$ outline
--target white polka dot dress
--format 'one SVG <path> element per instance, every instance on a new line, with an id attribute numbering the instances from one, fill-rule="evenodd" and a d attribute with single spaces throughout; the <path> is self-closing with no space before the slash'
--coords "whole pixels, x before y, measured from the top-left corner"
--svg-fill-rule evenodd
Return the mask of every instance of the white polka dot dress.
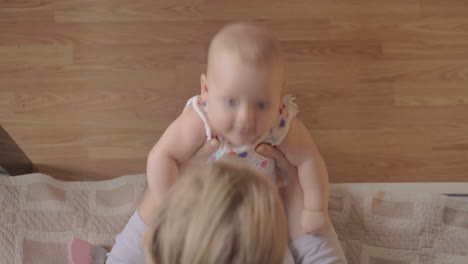
<path id="1" fill-rule="evenodd" d="M 275 182 L 275 165 L 273 160 L 255 152 L 255 147 L 261 143 L 268 143 L 274 146 L 280 144 L 288 133 L 290 121 L 299 113 L 298 106 L 292 101 L 296 98 L 290 95 L 283 96 L 282 103 L 278 111 L 278 116 L 274 126 L 270 129 L 268 133 L 257 142 L 251 145 L 246 145 L 235 147 L 230 146 L 225 139 L 219 137 L 213 133 L 211 127 L 209 127 L 208 118 L 205 108 L 208 107 L 201 100 L 201 96 L 195 96 L 188 100 L 186 107 L 192 106 L 204 122 L 207 140 L 214 138 L 220 139 L 220 145 L 216 152 L 210 157 L 211 161 L 217 160 L 246 163 L 263 173 L 270 179 Z"/>

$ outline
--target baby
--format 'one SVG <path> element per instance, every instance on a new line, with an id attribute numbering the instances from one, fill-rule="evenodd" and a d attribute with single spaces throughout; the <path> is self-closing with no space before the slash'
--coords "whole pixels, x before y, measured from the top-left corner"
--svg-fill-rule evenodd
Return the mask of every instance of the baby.
<path id="1" fill-rule="evenodd" d="M 301 121 L 296 118 L 298 108 L 290 95 L 285 95 L 285 67 L 279 43 L 267 29 L 252 23 L 234 23 L 226 26 L 214 36 L 209 48 L 207 73 L 201 75 L 201 94 L 190 99 L 181 115 L 170 125 L 149 154 L 147 165 L 148 184 L 156 204 L 160 203 L 173 183 L 177 180 L 180 165 L 185 161 L 207 140 L 214 138 L 220 140 L 220 147 L 209 160 L 226 160 L 244 162 L 259 170 L 274 181 L 274 161 L 256 153 L 255 148 L 259 143 L 268 143 L 279 148 L 288 160 L 297 167 L 299 180 L 304 194 L 304 206 L 301 217 L 302 228 L 305 233 L 315 233 L 330 228 L 328 216 L 328 176 L 324 162 L 310 134 Z"/>

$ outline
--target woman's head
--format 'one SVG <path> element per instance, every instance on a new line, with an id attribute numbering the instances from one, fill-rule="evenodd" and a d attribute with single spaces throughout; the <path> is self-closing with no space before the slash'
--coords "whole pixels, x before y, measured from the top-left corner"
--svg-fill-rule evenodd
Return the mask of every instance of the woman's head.
<path id="1" fill-rule="evenodd" d="M 287 245 L 287 232 L 285 215 L 277 192 L 272 184 L 265 178 L 248 168 L 226 163 L 211 163 L 200 167 L 194 168 L 183 175 L 180 181 L 176 183 L 161 206 L 153 229 L 146 244 L 146 252 L 149 263 L 166 264 L 225 264 L 244 263 L 248 264 L 267 263 L 282 263 Z"/>

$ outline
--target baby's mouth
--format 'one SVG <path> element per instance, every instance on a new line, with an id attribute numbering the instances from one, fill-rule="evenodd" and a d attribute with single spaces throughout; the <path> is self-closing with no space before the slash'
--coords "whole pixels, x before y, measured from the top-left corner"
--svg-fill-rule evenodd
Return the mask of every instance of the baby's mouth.
<path id="1" fill-rule="evenodd" d="M 250 131 L 240 131 L 238 134 L 239 138 L 243 140 L 245 142 L 251 141 L 252 137 L 253 139 L 254 134 Z"/>

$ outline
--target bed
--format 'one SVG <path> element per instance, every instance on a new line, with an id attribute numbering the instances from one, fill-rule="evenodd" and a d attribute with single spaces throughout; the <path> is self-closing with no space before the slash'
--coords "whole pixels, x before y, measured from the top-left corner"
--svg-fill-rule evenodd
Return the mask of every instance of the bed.
<path id="1" fill-rule="evenodd" d="M 446 264 L 455 263 L 468 264 L 468 200 L 463 197 L 468 191 L 468 183 L 346 183 L 330 185 L 330 215 L 349 263 L 380 264 L 435 263 Z M 35 173 L 12 177 L 0 176 L 0 263 L 46 263 L 51 264 L 68 262 L 67 244 L 73 236 L 86 240 L 110 250 L 116 234 L 120 232 L 135 209 L 146 187 L 146 180 L 143 174 L 122 176 L 111 180 L 95 182 L 63 182 L 41 173 Z"/>

